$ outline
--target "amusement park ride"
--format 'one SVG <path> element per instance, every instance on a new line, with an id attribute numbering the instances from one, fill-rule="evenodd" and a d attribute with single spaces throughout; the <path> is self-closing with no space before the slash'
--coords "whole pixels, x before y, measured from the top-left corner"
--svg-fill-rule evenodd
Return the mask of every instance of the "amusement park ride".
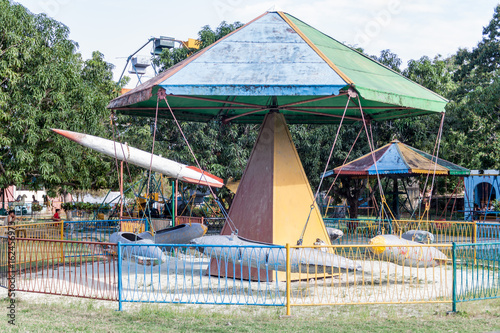
<path id="1" fill-rule="evenodd" d="M 442 131 L 446 99 L 424 88 L 366 56 L 325 35 L 292 16 L 281 12 L 268 12 L 146 82 L 111 101 L 108 108 L 116 112 L 129 115 L 172 119 L 185 139 L 186 143 L 197 162 L 178 120 L 204 122 L 214 120 L 222 124 L 239 123 L 261 123 L 260 131 L 229 212 L 225 214 L 226 222 L 220 236 L 195 241 L 196 244 L 231 245 L 278 245 L 293 244 L 309 246 L 331 243 L 316 200 L 321 186 L 313 193 L 286 124 L 339 124 L 328 161 L 332 156 L 341 126 L 359 122 L 366 135 L 371 153 L 366 157 L 373 162 L 373 172 L 379 183 L 384 164 L 371 136 L 371 122 L 428 114 L 441 114 L 441 125 L 437 138 Z M 140 151 L 123 144 L 61 130 L 54 130 L 66 137 L 120 160 L 162 173 L 177 179 L 200 185 L 207 185 L 215 199 L 212 187 L 223 187 L 223 180 L 201 170 L 199 165 L 191 167 Z M 349 270 L 359 269 L 342 256 L 337 263 L 319 263 L 315 253 L 313 263 L 298 257 L 291 265 L 312 265 Z M 221 267 L 223 275 L 248 279 L 258 279 L 262 267 L 256 262 L 251 262 L 252 269 L 244 273 Z M 385 254 L 385 245 L 397 245 L 398 236 L 383 235 L 372 238 L 378 254 Z M 427 160 L 426 172 L 435 174 L 442 171 L 436 157 Z M 428 253 L 431 260 L 445 260 L 438 250 Z M 409 264 L 419 265 L 418 258 L 410 258 Z M 133 236 L 124 234 L 117 236 L 124 241 Z M 217 271 L 217 262 L 211 261 L 212 271 Z M 281 281 L 286 277 L 278 272 L 276 278 Z M 379 185 L 380 197 L 384 199 L 383 189 Z M 85 144 L 86 139 L 100 143 Z M 134 61 L 133 66 L 136 71 L 138 62 Z"/>

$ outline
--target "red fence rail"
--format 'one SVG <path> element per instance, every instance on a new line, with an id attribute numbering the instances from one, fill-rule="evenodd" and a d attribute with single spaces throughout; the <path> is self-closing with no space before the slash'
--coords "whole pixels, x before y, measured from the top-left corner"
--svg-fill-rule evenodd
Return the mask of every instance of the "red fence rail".
<path id="1" fill-rule="evenodd" d="M 99 242 L 86 242 L 19 238 L 15 240 L 16 290 L 21 291 L 78 297 L 106 300 L 118 300 L 118 263 L 116 255 L 116 244 Z"/>

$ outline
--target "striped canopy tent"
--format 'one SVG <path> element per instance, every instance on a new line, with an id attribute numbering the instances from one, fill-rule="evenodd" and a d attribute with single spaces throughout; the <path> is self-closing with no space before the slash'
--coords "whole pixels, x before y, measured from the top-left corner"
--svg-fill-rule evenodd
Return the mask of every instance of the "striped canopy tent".
<path id="1" fill-rule="evenodd" d="M 287 123 L 338 123 L 347 103 L 349 87 L 360 99 L 352 99 L 347 106 L 345 124 L 362 120 L 360 107 L 367 118 L 378 121 L 403 117 L 445 112 L 446 99 L 423 87 L 290 15 L 282 12 L 267 12 L 242 27 L 141 85 L 111 101 L 108 107 L 125 114 L 154 117 L 156 112 L 158 88 L 165 89 L 169 105 L 179 120 L 207 122 L 213 119 L 244 123 L 261 123 L 269 110 L 279 111 L 286 119 Z M 170 110 L 163 99 L 159 104 L 158 116 L 171 118 Z"/>
<path id="2" fill-rule="evenodd" d="M 353 161 L 326 172 L 325 177 L 336 175 L 355 177 L 376 177 L 377 173 L 382 176 L 415 176 L 421 174 L 450 175 L 455 176 L 469 176 L 470 170 L 457 165 L 438 157 L 436 165 L 436 158 L 429 154 L 400 142 L 395 140 L 374 151 L 375 163 L 372 154 L 369 153 Z"/>
<path id="3" fill-rule="evenodd" d="M 415 213 L 405 182 L 401 182 L 405 191 L 401 191 L 398 182 L 399 178 L 415 177 L 421 175 L 452 176 L 464 177 L 470 175 L 470 170 L 447 161 L 432 155 L 395 140 L 378 149 L 359 158 L 325 173 L 323 177 L 329 177 L 337 175 L 341 177 L 364 178 L 373 178 L 378 176 L 392 179 L 392 191 L 388 192 L 387 188 L 390 182 L 386 182 L 384 193 L 392 196 L 391 212 L 396 218 L 400 218 L 400 207 L 402 207 L 410 213 L 412 217 Z M 401 206 L 399 195 L 403 195 L 403 201 Z M 406 209 L 406 205 L 410 206 L 410 210 Z"/>

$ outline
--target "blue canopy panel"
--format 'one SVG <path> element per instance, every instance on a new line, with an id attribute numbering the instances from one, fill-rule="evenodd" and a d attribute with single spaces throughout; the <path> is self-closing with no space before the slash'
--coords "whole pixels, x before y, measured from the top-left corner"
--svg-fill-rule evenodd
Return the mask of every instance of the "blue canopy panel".
<path id="1" fill-rule="evenodd" d="M 181 95 L 200 95 L 260 96 L 327 95 L 337 95 L 341 89 L 349 85 L 276 13 L 268 13 L 240 30 L 237 35 L 230 35 L 220 42 L 215 44 L 205 51 L 203 57 L 198 57 L 186 64 L 182 71 L 177 71 L 159 84 L 168 94 Z"/>
<path id="2" fill-rule="evenodd" d="M 401 155 L 399 150 L 395 144 L 391 144 L 384 154 L 380 157 L 376 163 L 379 174 L 397 174 L 408 173 L 410 172 L 410 168 L 404 160 Z M 374 164 L 368 168 L 368 175 L 376 175 L 377 173 Z"/>

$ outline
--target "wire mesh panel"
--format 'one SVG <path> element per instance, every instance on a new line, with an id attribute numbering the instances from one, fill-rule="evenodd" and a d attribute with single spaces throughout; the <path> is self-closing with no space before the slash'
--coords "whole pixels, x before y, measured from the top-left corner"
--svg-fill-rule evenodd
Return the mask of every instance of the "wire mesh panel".
<path id="1" fill-rule="evenodd" d="M 300 262 L 304 265 L 299 273 L 293 275 L 290 285 L 291 306 L 347 304 L 414 303 L 433 302 L 452 302 L 453 275 L 451 259 L 430 245 L 404 245 L 378 246 L 357 245 L 348 246 L 341 246 L 304 247 L 295 246 L 291 248 L 291 263 Z M 298 257 L 294 260 L 294 251 Z M 451 247 L 449 244 L 441 247 Z"/>
<path id="2" fill-rule="evenodd" d="M 162 219 L 152 218 L 150 219 L 153 230 L 157 231 L 160 230 L 171 227 L 172 225 L 172 221 L 169 219 Z"/>
<path id="3" fill-rule="evenodd" d="M 22 291 L 79 297 L 108 300 L 118 300 L 117 279 L 116 244 L 107 243 L 25 239 L 16 239 L 16 289 Z"/>
<path id="4" fill-rule="evenodd" d="M 490 243 L 466 244 L 457 244 L 455 249 L 456 289 L 456 301 L 460 302 L 496 298 L 500 298 L 500 242 L 494 242 Z"/>
<path id="5" fill-rule="evenodd" d="M 120 246 L 121 287 L 120 298 L 122 302 L 198 303 L 209 304 L 284 305 L 285 300 L 286 288 L 286 280 L 280 281 L 277 270 L 285 271 L 286 265 L 285 249 L 281 247 L 251 246 L 218 246 L 186 245 L 124 244 Z"/>

